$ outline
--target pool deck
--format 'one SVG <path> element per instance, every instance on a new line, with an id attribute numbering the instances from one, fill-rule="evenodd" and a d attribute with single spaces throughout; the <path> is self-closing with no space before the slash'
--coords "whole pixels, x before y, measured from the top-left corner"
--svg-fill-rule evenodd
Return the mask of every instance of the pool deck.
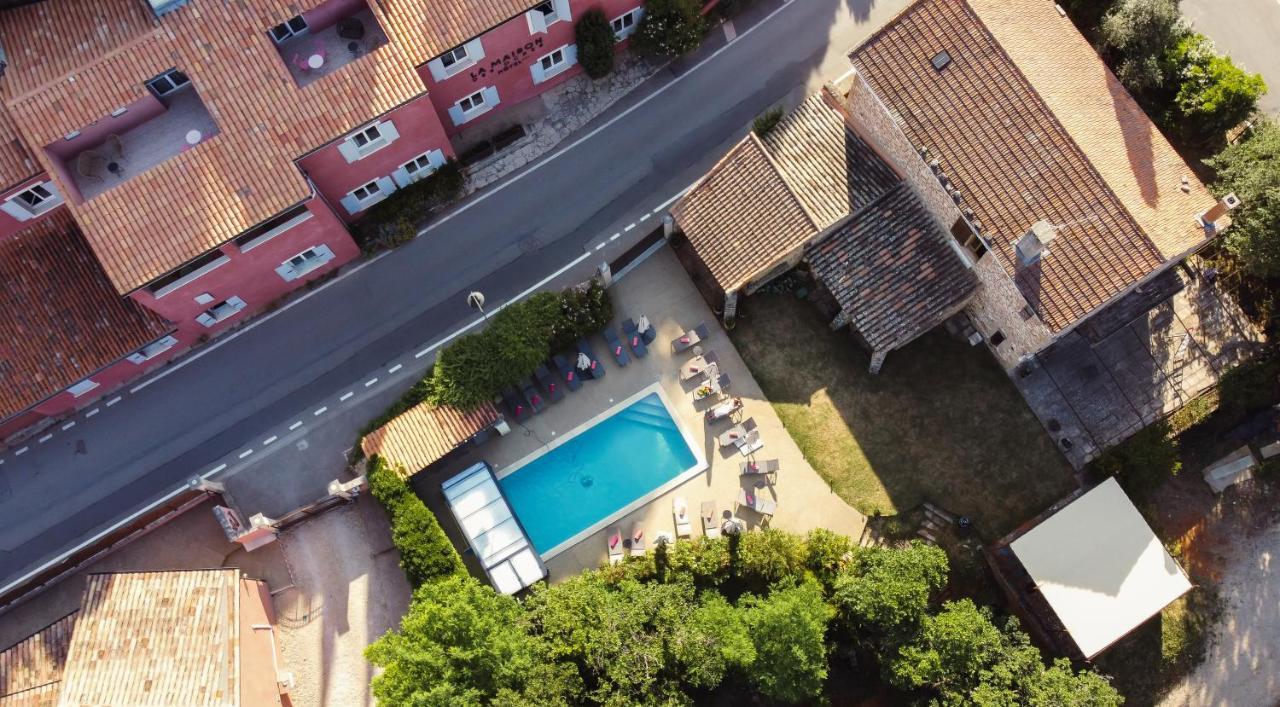
<path id="1" fill-rule="evenodd" d="M 693 354 L 674 354 L 670 342 L 703 321 L 712 330 L 702 349 L 718 354 L 721 372 L 731 376 L 730 394 L 745 404 L 736 420 L 755 419 L 764 447 L 753 455 L 757 461 L 779 459 L 780 472 L 760 492 L 777 502 L 777 512 L 767 525 L 800 534 L 819 526 L 860 539 L 867 519 L 838 497 L 804 459 L 718 322 L 670 250 L 663 248 L 610 287 L 616 315 L 615 326 L 625 318 L 646 314 L 658 332 L 647 357 L 620 369 L 601 336 L 593 337 L 592 343 L 608 372 L 602 380 L 586 381 L 580 390 L 566 393 L 565 399 L 519 425 L 513 424 L 511 433 L 458 456 L 414 478 L 414 485 L 457 541 L 457 534 L 438 488 L 440 483 L 476 460 L 487 460 L 498 475 L 545 446 L 539 442 L 567 434 L 592 420 L 610 407 L 656 382 L 660 384 L 680 424 L 693 435 L 709 465 L 707 469 L 609 524 L 621 527 L 624 537 L 637 522 L 643 526 L 651 552 L 657 532 L 675 533 L 672 498 L 683 495 L 688 500 L 692 538 L 703 534 L 698 510 L 704 501 L 714 500 L 719 517 L 731 512 L 754 530 L 765 520 L 750 508 L 736 508 L 739 489 L 752 487 L 764 477 L 740 477 L 738 464 L 745 459 L 736 448 L 720 449 L 715 438 L 734 423 L 705 423 L 702 412 L 716 401 L 693 402 L 694 384 L 679 381 L 679 369 Z M 606 529 L 601 529 L 546 561 L 553 582 L 607 562 Z"/>

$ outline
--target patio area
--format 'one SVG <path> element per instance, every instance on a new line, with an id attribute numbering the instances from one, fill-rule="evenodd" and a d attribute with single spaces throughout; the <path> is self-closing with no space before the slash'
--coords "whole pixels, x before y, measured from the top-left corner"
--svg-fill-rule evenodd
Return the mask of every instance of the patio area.
<path id="1" fill-rule="evenodd" d="M 765 524 L 799 534 L 820 526 L 859 539 L 867 519 L 838 496 L 804 459 L 732 344 L 670 250 L 664 247 L 610 288 L 617 322 L 645 314 L 658 332 L 647 357 L 620 368 L 611 358 L 607 345 L 597 335 L 592 342 L 608 371 L 604 379 L 584 382 L 582 388 L 521 425 L 512 424 L 512 433 L 460 454 L 413 478 L 412 484 L 460 547 L 465 548 L 440 491 L 440 484 L 475 461 L 486 460 L 500 477 L 506 468 L 547 447 L 543 442 L 569 433 L 611 407 L 655 383 L 660 386 L 679 425 L 698 442 L 709 468 L 608 525 L 621 527 L 625 536 L 636 523 L 643 527 L 650 551 L 657 533 L 676 533 L 671 503 L 676 496 L 687 498 L 693 538 L 703 533 L 698 511 L 704 501 L 714 501 L 718 523 L 732 513 L 753 530 Z M 719 357 L 719 370 L 732 378 L 728 395 L 742 399 L 743 407 L 734 420 L 754 419 L 764 446 L 752 456 L 759 462 L 776 458 L 780 468 L 777 475 L 741 477 L 739 464 L 746 459 L 735 447 L 720 448 L 716 437 L 731 427 L 733 422 L 706 423 L 703 414 L 716 400 L 693 401 L 694 381 L 681 382 L 679 369 L 692 358 L 692 353 L 674 354 L 670 343 L 685 331 L 705 321 L 711 333 L 700 346 Z M 599 530 L 546 561 L 553 582 L 607 562 L 606 530 Z M 743 488 L 778 503 L 771 520 L 736 503 Z"/>

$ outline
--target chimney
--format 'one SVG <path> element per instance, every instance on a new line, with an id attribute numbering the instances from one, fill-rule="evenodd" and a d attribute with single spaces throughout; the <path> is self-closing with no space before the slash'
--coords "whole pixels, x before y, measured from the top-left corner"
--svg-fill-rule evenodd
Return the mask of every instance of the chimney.
<path id="1" fill-rule="evenodd" d="M 1201 226 L 1211 235 L 1217 230 L 1217 222 L 1230 211 L 1238 207 L 1241 203 L 1240 199 L 1233 193 L 1229 193 L 1221 198 L 1214 206 L 1198 215 L 1197 219 Z"/>
<path id="2" fill-rule="evenodd" d="M 1044 257 L 1048 255 L 1048 246 L 1057 235 L 1056 228 L 1046 220 L 1039 220 L 1016 242 L 1016 250 L 1020 264 L 1025 267 L 1029 267 L 1040 261 Z"/>

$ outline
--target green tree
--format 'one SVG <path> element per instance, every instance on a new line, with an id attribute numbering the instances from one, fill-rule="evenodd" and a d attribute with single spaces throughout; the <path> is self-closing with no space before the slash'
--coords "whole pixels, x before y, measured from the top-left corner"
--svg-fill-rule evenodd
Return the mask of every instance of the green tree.
<path id="1" fill-rule="evenodd" d="M 616 40 L 611 26 L 603 11 L 597 8 L 593 8 L 583 13 L 575 27 L 575 36 L 579 62 L 589 77 L 598 80 L 612 72 L 614 65 Z"/>
<path id="2" fill-rule="evenodd" d="M 948 569 L 946 553 L 934 546 L 915 541 L 906 549 L 875 547 L 860 550 L 851 566 L 836 579 L 832 600 L 851 621 L 855 627 L 877 639 L 893 638 L 915 630 L 927 613 L 931 596 L 946 585 Z"/>
<path id="3" fill-rule="evenodd" d="M 1240 258 L 1249 273 L 1263 277 L 1280 277 L 1280 124 L 1267 118 L 1259 122 L 1250 136 L 1238 144 L 1229 146 L 1208 162 L 1218 173 L 1213 189 L 1219 194 L 1234 193 L 1241 199 L 1241 205 L 1232 214 L 1232 225 L 1225 238 L 1227 248 Z"/>
<path id="4" fill-rule="evenodd" d="M 644 15 L 632 38 L 632 48 L 641 55 L 675 57 L 689 53 L 699 46 L 706 29 L 706 22 L 700 13 L 701 7 L 699 0 L 646 0 Z"/>
<path id="5" fill-rule="evenodd" d="M 731 669 L 745 670 L 755 661 L 756 653 L 745 623 L 743 613 L 718 594 L 705 591 L 699 598 L 699 604 L 687 617 L 674 626 L 669 646 L 684 683 L 697 688 L 710 689 L 719 685 Z"/>
<path id="6" fill-rule="evenodd" d="M 1110 51 L 1117 76 L 1132 91 L 1142 93 L 1165 85 L 1170 78 L 1162 62 L 1164 58 L 1187 32 L 1179 12 L 1177 0 L 1120 0 L 1103 18 L 1100 30 L 1100 39 Z"/>
<path id="7" fill-rule="evenodd" d="M 891 659 L 887 666 L 891 682 L 900 689 L 913 690 L 923 688 L 935 688 L 946 701 L 949 696 L 968 695 L 979 683 L 980 672 L 995 662 L 1004 651 L 1004 636 L 992 622 L 990 610 L 985 607 L 978 608 L 969 598 L 947 603 L 939 614 L 925 617 L 917 635 L 899 650 L 896 658 Z"/>
<path id="8" fill-rule="evenodd" d="M 1004 645 L 995 663 L 979 672 L 977 685 L 967 696 L 974 705 L 996 707 L 1015 705 L 1034 707 L 1118 707 L 1124 700 L 1107 679 L 1091 671 L 1074 672 L 1066 659 L 1059 659 L 1047 669 L 1043 663 L 1040 652 L 1031 644 L 1028 636 L 1017 628 L 1016 619 L 1009 618 L 1004 631 Z"/>
<path id="9" fill-rule="evenodd" d="M 806 551 L 805 565 L 822 583 L 825 589 L 830 589 L 843 569 L 855 560 L 855 545 L 849 537 L 823 528 L 812 529 L 806 536 L 804 544 Z"/>
<path id="10" fill-rule="evenodd" d="M 806 564 L 807 552 L 803 539 L 799 536 L 771 528 L 766 528 L 762 531 L 742 535 L 737 560 L 739 574 L 750 583 L 761 589 L 780 581 L 800 579 Z"/>
<path id="11" fill-rule="evenodd" d="M 804 702 L 821 696 L 828 672 L 827 649 L 824 636 L 835 611 L 825 602 L 820 584 L 811 577 L 793 586 L 777 589 L 765 598 L 747 596 L 742 599 L 751 638 L 755 646 L 756 660 L 749 675 L 758 693 L 770 699 L 792 703 Z"/>
<path id="12" fill-rule="evenodd" d="M 366 649 L 366 658 L 374 665 L 386 669 L 372 681 L 373 693 L 380 703 L 403 705 L 484 705 L 502 694 L 508 700 L 524 693 L 530 680 L 537 679 L 531 690 L 537 702 L 552 703 L 575 695 L 578 688 L 575 674 L 548 664 L 538 641 L 527 632 L 520 605 L 509 597 L 501 595 L 467 575 L 459 573 L 418 588 L 398 632 L 386 633 Z"/>
<path id="13" fill-rule="evenodd" d="M 1185 35 L 1170 51 L 1168 62 L 1177 68 L 1180 82 L 1175 99 L 1182 132 L 1196 142 L 1220 141 L 1225 133 L 1256 112 L 1258 100 L 1267 90 L 1261 74 L 1250 74 L 1234 64 L 1230 58 L 1216 53 L 1214 44 L 1208 37 L 1195 33 Z"/>

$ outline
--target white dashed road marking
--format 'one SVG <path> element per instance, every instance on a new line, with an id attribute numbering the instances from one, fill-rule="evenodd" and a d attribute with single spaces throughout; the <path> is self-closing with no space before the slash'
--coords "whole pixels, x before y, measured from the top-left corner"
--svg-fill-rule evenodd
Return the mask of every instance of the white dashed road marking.
<path id="1" fill-rule="evenodd" d="M 16 456 L 22 455 L 28 451 L 29 447 L 25 446 L 15 451 L 14 454 Z"/>
<path id="2" fill-rule="evenodd" d="M 635 224 L 634 222 L 623 228 L 624 231 L 629 231 L 633 230 L 636 226 L 636 222 Z"/>
<path id="3" fill-rule="evenodd" d="M 113 406 L 115 404 L 121 401 L 122 397 L 118 396 L 110 400 L 105 403 L 107 407 Z"/>
<path id="4" fill-rule="evenodd" d="M 393 374 L 402 369 L 404 365 L 398 364 L 388 369 L 388 374 Z"/>
<path id="5" fill-rule="evenodd" d="M 605 246 L 606 244 L 602 242 L 594 247 L 596 251 L 602 250 Z"/>
<path id="6" fill-rule="evenodd" d="M 353 397 L 354 393 L 352 392 L 348 392 L 339 397 L 340 402 L 345 401 Z"/>
<path id="7" fill-rule="evenodd" d="M 86 413 L 86 418 L 91 417 L 99 413 L 100 409 L 99 408 L 95 408 Z"/>
<path id="8" fill-rule="evenodd" d="M 265 446 L 269 445 L 276 441 L 279 437 L 274 435 L 262 441 L 262 445 Z"/>
<path id="9" fill-rule="evenodd" d="M 206 473 L 206 476 L 218 473 L 226 469 L 228 464 L 223 463 L 212 469 Z"/>
<path id="10" fill-rule="evenodd" d="M 379 379 L 375 377 L 369 380 L 364 383 L 364 387 L 370 387 L 377 383 Z"/>
<path id="11" fill-rule="evenodd" d="M 50 433 L 40 437 L 37 441 L 42 444 L 48 441 L 54 436 Z"/>
<path id="12" fill-rule="evenodd" d="M 639 217 L 639 222 L 642 222 L 648 219 L 652 215 L 649 213 L 647 213 Z"/>
<path id="13" fill-rule="evenodd" d="M 77 424 L 75 421 L 71 421 L 61 427 L 62 430 L 64 431 L 68 430 L 72 428 Z"/>
<path id="14" fill-rule="evenodd" d="M 253 453 L 253 449 L 247 449 L 240 453 L 238 458 L 243 459 L 249 456 Z"/>
<path id="15" fill-rule="evenodd" d="M 313 414 L 314 416 L 318 416 L 323 414 L 324 413 L 328 410 L 327 405 L 326 407 L 322 407 L 314 411 Z"/>
<path id="16" fill-rule="evenodd" d="M 289 426 L 289 430 L 292 431 L 297 429 L 303 425 L 303 421 L 297 421 Z"/>

